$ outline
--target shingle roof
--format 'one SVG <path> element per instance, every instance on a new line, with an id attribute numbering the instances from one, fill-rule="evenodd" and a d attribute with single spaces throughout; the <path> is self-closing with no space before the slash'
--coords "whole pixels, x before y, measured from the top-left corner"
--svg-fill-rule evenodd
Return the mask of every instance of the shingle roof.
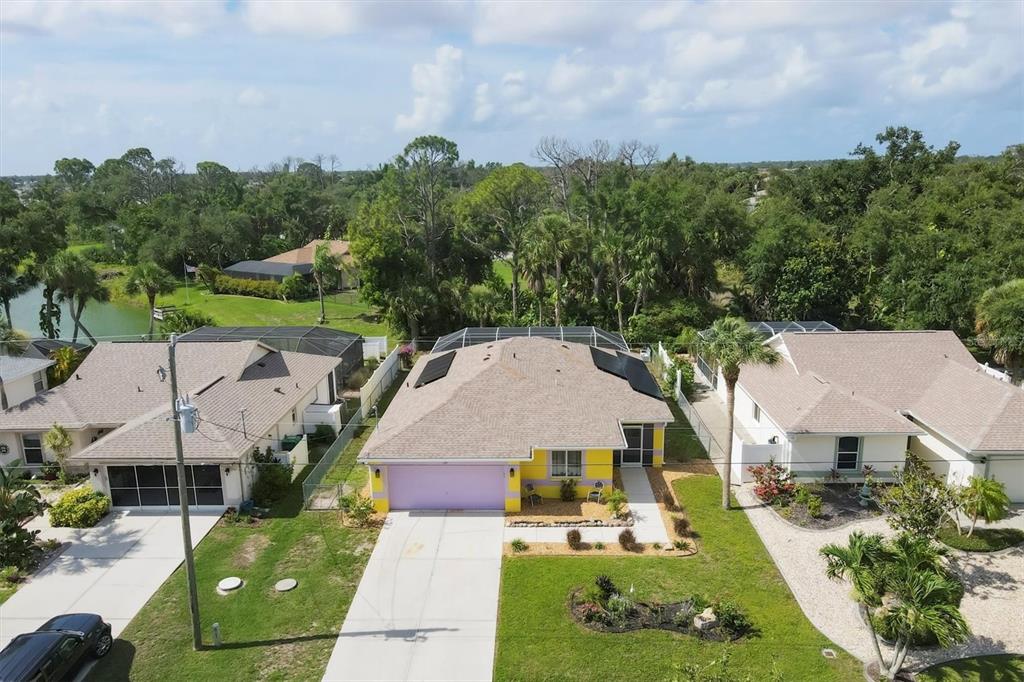
<path id="1" fill-rule="evenodd" d="M 341 361 L 336 358 L 284 351 L 267 353 L 244 369 L 240 376 L 226 377 L 193 396 L 191 401 L 198 407 L 200 423 L 197 433 L 183 434 L 184 458 L 199 461 L 235 461 L 255 445 L 264 447 L 270 443 L 262 438 Z M 80 461 L 113 460 L 137 461 L 174 459 L 175 454 L 171 413 L 165 404 L 142 414 L 70 458 Z M 244 432 L 241 414 L 244 409 Z"/>
<path id="2" fill-rule="evenodd" d="M 340 240 L 312 240 L 307 245 L 267 258 L 262 262 L 283 263 L 300 265 L 304 264 L 312 264 L 314 260 L 316 246 L 327 242 L 331 255 L 338 256 L 347 261 L 352 261 L 348 241 Z"/>
<path id="3" fill-rule="evenodd" d="M 19 378 L 33 374 L 35 372 L 45 369 L 55 362 L 51 359 L 42 359 L 33 357 L 0 355 L 0 381 L 12 381 Z"/>
<path id="4" fill-rule="evenodd" d="M 315 326 L 266 326 L 226 327 L 204 326 L 184 334 L 178 340 L 182 342 L 231 342 L 243 340 L 255 340 L 276 349 L 339 357 L 353 344 L 363 339 L 360 335 L 335 329 Z"/>
<path id="5" fill-rule="evenodd" d="M 774 343 L 785 359 L 773 367 L 751 365 L 742 367 L 739 384 L 782 429 L 790 433 L 916 433 L 921 428 L 903 416 L 907 413 L 921 424 L 946 436 L 968 451 L 1024 451 L 1024 391 L 986 375 L 952 331 L 898 332 L 782 333 Z"/>
<path id="6" fill-rule="evenodd" d="M 634 391 L 626 380 L 596 369 L 587 346 L 542 338 L 516 337 L 456 350 L 454 360 L 445 377 L 414 389 L 417 379 L 431 356 L 422 357 L 410 373 L 360 454 L 362 460 L 393 459 L 522 459 L 528 457 L 533 447 L 624 447 L 621 422 L 672 422 L 672 414 L 664 401 Z"/>

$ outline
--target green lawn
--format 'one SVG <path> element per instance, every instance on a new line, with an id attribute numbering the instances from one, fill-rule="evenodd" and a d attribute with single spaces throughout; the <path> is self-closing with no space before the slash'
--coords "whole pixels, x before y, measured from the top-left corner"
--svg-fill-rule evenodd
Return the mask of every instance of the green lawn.
<path id="1" fill-rule="evenodd" d="M 666 428 L 665 449 L 665 462 L 686 462 L 696 459 L 707 459 L 707 454 L 703 446 L 697 438 L 692 428 L 676 402 L 671 398 L 666 399 L 675 419 L 674 423 L 668 424 Z"/>
<path id="2" fill-rule="evenodd" d="M 315 325 L 319 316 L 319 304 L 317 300 L 290 302 L 244 296 L 210 294 L 202 284 L 189 284 L 187 294 L 184 286 L 179 287 L 173 294 L 157 297 L 157 306 L 173 305 L 193 309 L 211 316 L 217 324 L 225 326 L 244 325 L 249 326 L 272 325 L 288 326 Z M 329 296 L 325 300 L 326 326 L 369 336 L 383 336 L 389 334 L 388 327 L 368 305 L 359 300 L 357 292 L 346 292 Z M 144 296 L 128 297 L 119 290 L 119 283 L 115 279 L 115 298 L 117 302 L 144 307 L 146 303 Z"/>
<path id="3" fill-rule="evenodd" d="M 340 454 L 337 460 L 321 481 L 322 485 L 335 485 L 343 483 L 347 484 L 358 491 L 366 484 L 368 473 L 367 466 L 356 464 L 356 459 L 372 432 L 377 422 L 377 417 L 370 416 L 365 420 L 361 429 Z M 383 415 L 402 384 L 407 373 L 400 372 L 386 392 L 381 397 L 378 403 L 378 414 Z"/>
<path id="4" fill-rule="evenodd" d="M 1024 530 L 1013 528 L 977 528 L 969 538 L 965 531 L 964 535 L 959 535 L 954 527 L 946 526 L 939 531 L 938 539 L 948 546 L 957 549 L 970 552 L 989 552 L 1002 550 L 1024 542 Z"/>
<path id="5" fill-rule="evenodd" d="M 212 622 L 220 622 L 223 646 L 193 652 L 184 573 L 182 566 L 166 581 L 124 631 L 110 654 L 96 666 L 89 680 L 212 680 L 248 682 L 255 680 L 305 680 L 320 679 L 374 543 L 378 531 L 342 528 L 338 512 L 301 512 L 301 486 L 296 483 L 288 500 L 255 527 L 217 525 L 196 549 L 196 562 L 204 641 L 210 643 Z M 221 597 L 214 592 L 217 581 L 233 574 L 245 579 L 245 586 L 237 593 Z M 296 578 L 299 587 L 288 593 L 275 593 L 272 584 L 284 577 Z"/>
<path id="6" fill-rule="evenodd" d="M 18 587 L 17 585 L 13 585 L 5 581 L 0 581 L 0 606 L 15 593 Z"/>
<path id="7" fill-rule="evenodd" d="M 677 480 L 675 489 L 700 537 L 701 552 L 692 558 L 612 557 L 506 557 L 503 568 L 495 675 L 498 680 L 660 680 L 681 678 L 684 663 L 710 664 L 729 652 L 729 677 L 767 680 L 776 674 L 786 680 L 862 680 L 860 663 L 826 639 L 806 619 L 742 510 L 724 511 L 719 507 L 721 482 L 717 476 L 694 476 Z M 637 600 L 678 601 L 693 593 L 734 599 L 746 611 L 761 634 L 754 638 L 730 644 L 699 641 L 691 637 L 660 631 L 644 631 L 622 634 L 599 633 L 584 629 L 568 618 L 567 599 L 571 590 L 591 583 L 600 573 L 610 576 L 618 586 L 634 586 Z M 828 661 L 820 653 L 826 647 L 835 649 L 839 657 Z"/>
<path id="8" fill-rule="evenodd" d="M 1024 682 L 1024 656 L 1017 654 L 1004 654 L 962 659 L 933 666 L 917 674 L 915 679 L 919 682 Z"/>

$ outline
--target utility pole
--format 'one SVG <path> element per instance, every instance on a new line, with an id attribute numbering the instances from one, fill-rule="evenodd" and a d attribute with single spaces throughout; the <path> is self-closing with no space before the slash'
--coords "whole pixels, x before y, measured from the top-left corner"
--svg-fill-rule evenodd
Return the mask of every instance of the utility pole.
<path id="1" fill-rule="evenodd" d="M 189 604 L 193 635 L 193 649 L 199 651 L 202 647 L 202 639 L 196 578 L 191 537 L 187 491 L 186 474 L 183 450 L 181 415 L 177 384 L 175 349 L 177 341 L 177 334 L 171 334 L 169 342 L 169 368 L 172 403 L 176 456 L 176 466 L 184 553 L 189 595 Z"/>

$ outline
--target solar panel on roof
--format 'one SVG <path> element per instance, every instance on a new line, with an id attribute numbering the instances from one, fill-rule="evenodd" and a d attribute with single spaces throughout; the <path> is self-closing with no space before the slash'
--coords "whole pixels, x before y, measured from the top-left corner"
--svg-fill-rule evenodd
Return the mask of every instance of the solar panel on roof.
<path id="1" fill-rule="evenodd" d="M 455 356 L 456 351 L 451 351 L 429 360 L 420 374 L 414 387 L 414 389 L 433 382 L 446 376 Z"/>
<path id="2" fill-rule="evenodd" d="M 619 353 L 624 363 L 626 378 L 633 390 L 662 400 L 663 396 L 657 383 L 651 375 L 645 364 L 640 359 Z"/>
<path id="3" fill-rule="evenodd" d="M 593 363 L 598 369 L 614 375 L 620 378 L 626 378 L 626 374 L 621 355 L 613 355 L 592 346 L 590 349 Z"/>

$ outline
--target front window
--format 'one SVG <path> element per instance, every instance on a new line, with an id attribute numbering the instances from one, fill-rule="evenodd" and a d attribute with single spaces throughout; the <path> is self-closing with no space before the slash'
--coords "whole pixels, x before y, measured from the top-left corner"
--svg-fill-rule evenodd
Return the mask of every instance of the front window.
<path id="1" fill-rule="evenodd" d="M 26 464 L 43 464 L 43 454 L 42 441 L 39 434 L 22 434 L 22 451 L 24 458 Z"/>
<path id="2" fill-rule="evenodd" d="M 854 436 L 846 436 L 837 438 L 836 461 L 836 470 L 858 470 L 861 450 L 861 438 Z"/>
<path id="3" fill-rule="evenodd" d="M 582 451 L 576 450 L 560 451 L 556 450 L 551 452 L 551 473 L 552 477 L 580 477 L 582 474 Z"/>
<path id="4" fill-rule="evenodd" d="M 44 373 L 41 371 L 34 373 L 34 389 L 37 394 L 45 390 L 44 379 Z"/>

